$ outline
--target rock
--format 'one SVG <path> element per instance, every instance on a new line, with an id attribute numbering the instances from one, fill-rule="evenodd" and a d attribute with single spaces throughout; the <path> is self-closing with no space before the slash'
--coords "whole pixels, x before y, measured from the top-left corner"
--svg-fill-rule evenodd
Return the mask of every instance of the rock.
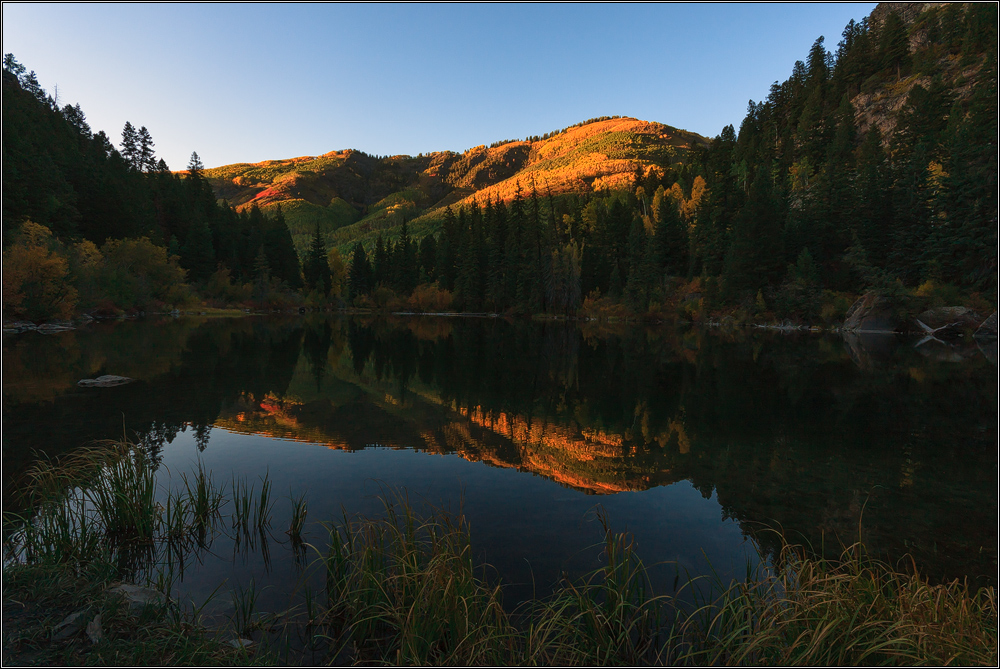
<path id="1" fill-rule="evenodd" d="M 980 324 L 974 335 L 975 338 L 980 339 L 997 339 L 998 335 L 997 312 L 995 311 Z"/>
<path id="2" fill-rule="evenodd" d="M 235 648 L 246 648 L 252 645 L 253 641 L 249 639 L 243 638 L 238 638 L 230 641 L 230 645 Z"/>
<path id="3" fill-rule="evenodd" d="M 897 331 L 900 324 L 892 308 L 890 300 L 874 293 L 866 293 L 853 304 L 846 314 L 843 330 L 857 332 L 890 333 Z"/>
<path id="4" fill-rule="evenodd" d="M 86 633 L 92 644 L 98 644 L 104 637 L 101 622 L 101 616 L 99 613 L 95 618 L 88 623 L 86 627 Z"/>
<path id="5" fill-rule="evenodd" d="M 37 326 L 36 331 L 46 334 L 61 332 L 76 329 L 72 325 L 67 322 L 50 322 L 52 323 L 47 323 Z"/>
<path id="6" fill-rule="evenodd" d="M 916 317 L 916 322 L 921 331 L 927 334 L 932 334 L 938 338 L 956 337 L 967 331 L 974 330 L 982 321 L 981 316 L 964 307 L 939 307 L 924 311 Z"/>
<path id="7" fill-rule="evenodd" d="M 94 379 L 85 379 L 78 381 L 78 386 L 83 387 L 112 387 L 127 384 L 136 380 L 128 377 L 109 375 L 104 375 Z"/>
<path id="8" fill-rule="evenodd" d="M 9 333 L 19 333 L 36 329 L 37 327 L 34 323 L 25 321 L 17 321 L 19 322 L 5 323 L 3 327 L 4 332 Z"/>
<path id="9" fill-rule="evenodd" d="M 118 594 L 128 603 L 130 610 L 133 615 L 137 615 L 143 611 L 147 606 L 153 606 L 155 607 L 164 606 L 168 603 L 168 599 L 162 594 L 155 590 L 131 584 L 123 583 L 108 589 L 108 592 L 112 594 Z"/>
<path id="10" fill-rule="evenodd" d="M 87 611 L 85 608 L 69 615 L 53 629 L 52 636 L 52 642 L 64 641 L 80 632 L 83 628 L 83 619 Z"/>

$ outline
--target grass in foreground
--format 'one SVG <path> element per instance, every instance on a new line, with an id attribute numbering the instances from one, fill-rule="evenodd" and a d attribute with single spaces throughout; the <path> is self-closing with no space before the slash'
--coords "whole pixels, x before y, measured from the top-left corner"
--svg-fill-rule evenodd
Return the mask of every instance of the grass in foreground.
<path id="1" fill-rule="evenodd" d="M 399 493 L 383 492 L 384 512 L 379 518 L 347 517 L 328 524 L 326 542 L 307 545 L 317 556 L 312 565 L 325 576 L 325 592 L 306 592 L 300 617 L 290 623 L 333 663 L 520 665 L 628 664 L 706 665 L 995 665 L 997 661 L 997 607 L 994 587 L 971 592 L 960 582 L 932 586 L 915 572 L 905 573 L 867 557 L 861 545 L 851 546 L 837 561 L 812 559 L 801 547 L 786 546 L 776 564 L 749 571 L 744 582 L 712 583 L 712 596 L 697 598 L 694 579 L 676 597 L 655 595 L 629 535 L 613 532 L 603 514 L 605 566 L 582 579 L 561 581 L 550 595 L 509 611 L 502 606 L 502 587 L 488 582 L 487 567 L 472 561 L 468 526 L 463 516 L 438 510 L 421 517 Z M 171 605 L 143 612 L 138 620 L 104 590 L 107 584 L 127 577 L 169 590 L 170 579 L 150 565 L 180 559 L 184 545 L 204 543 L 224 524 L 241 536 L 264 531 L 269 524 L 270 498 L 266 478 L 260 493 L 236 481 L 227 496 L 202 469 L 161 507 L 151 502 L 152 477 L 141 449 L 121 444 L 112 449 L 86 449 L 59 466 L 41 465 L 34 471 L 33 516 L 5 517 L 4 660 L 35 664 L 269 664 L 280 658 L 258 643 L 252 651 L 228 645 L 233 633 L 254 635 L 252 594 L 238 593 L 234 629 L 223 636 L 199 627 L 197 612 L 182 614 Z M 64 615 L 85 607 L 88 619 L 100 613 L 105 639 L 91 644 L 82 633 L 68 642 L 53 642 L 49 633 Z M 291 498 L 296 509 L 288 536 L 301 538 L 305 499 Z M 233 514 L 223 520 L 222 508 L 232 505 Z"/>

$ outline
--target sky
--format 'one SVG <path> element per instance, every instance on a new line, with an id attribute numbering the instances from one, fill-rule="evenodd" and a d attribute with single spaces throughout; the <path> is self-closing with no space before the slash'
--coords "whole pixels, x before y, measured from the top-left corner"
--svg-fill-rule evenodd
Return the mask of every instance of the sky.
<path id="1" fill-rule="evenodd" d="M 827 50 L 835 50 L 847 22 L 868 16 L 876 3 L 730 4 L 513 4 L 3 4 L 3 54 L 12 53 L 61 104 L 80 104 L 93 131 L 104 130 L 117 146 L 125 122 L 149 128 L 157 154 L 173 169 L 184 169 L 195 150 L 207 167 L 326 153 L 351 147 L 375 155 L 416 154 L 442 150 L 461 151 L 483 143 L 541 135 L 596 116 L 620 115 L 660 122 L 714 138 L 729 123 L 738 129 L 750 100 L 766 99 L 771 83 L 787 79 L 796 60 L 806 60 L 812 42 L 824 35 Z"/>

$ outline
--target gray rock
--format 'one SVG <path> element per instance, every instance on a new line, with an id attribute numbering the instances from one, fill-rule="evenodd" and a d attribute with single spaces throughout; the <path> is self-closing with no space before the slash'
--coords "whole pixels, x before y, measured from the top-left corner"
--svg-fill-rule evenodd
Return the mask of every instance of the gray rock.
<path id="1" fill-rule="evenodd" d="M 88 610 L 82 609 L 69 615 L 61 622 L 53 628 L 52 637 L 52 641 L 56 642 L 60 641 L 64 641 L 79 633 L 84 628 L 83 619 Z"/>
<path id="2" fill-rule="evenodd" d="M 966 307 L 957 307 L 939 307 L 927 310 L 918 315 L 917 319 L 930 327 L 935 329 L 947 325 L 958 323 L 973 328 L 977 327 L 982 321 L 982 317 Z"/>
<path id="3" fill-rule="evenodd" d="M 128 377 L 109 375 L 104 375 L 94 379 L 85 379 L 78 381 L 78 386 L 83 387 L 112 387 L 127 384 L 136 380 Z"/>
<path id="4" fill-rule="evenodd" d="M 123 583 L 108 589 L 108 593 L 120 595 L 128 604 L 132 615 L 138 615 L 148 606 L 159 607 L 164 606 L 170 601 L 162 594 L 155 590 L 131 584 Z"/>
<path id="5" fill-rule="evenodd" d="M 45 334 L 57 333 L 76 329 L 71 324 L 67 324 L 63 322 L 58 322 L 54 323 L 47 323 L 37 326 L 36 331 Z"/>
<path id="6" fill-rule="evenodd" d="M 36 329 L 37 327 L 34 323 L 25 321 L 17 321 L 19 322 L 5 323 L 3 327 L 4 332 L 13 333 L 19 333 Z"/>
<path id="7" fill-rule="evenodd" d="M 848 311 L 843 327 L 845 331 L 860 332 L 887 333 L 896 332 L 899 328 L 900 324 L 892 308 L 890 300 L 874 293 L 866 293 L 855 302 Z"/>
<path id="8" fill-rule="evenodd" d="M 235 648 L 246 648 L 252 645 L 253 641 L 249 639 L 243 638 L 238 638 L 230 641 L 230 645 Z"/>
<path id="9" fill-rule="evenodd" d="M 955 339 L 964 335 L 965 333 L 976 329 L 982 321 L 981 316 L 964 307 L 939 307 L 924 311 L 916 317 L 915 321 L 919 331 L 932 336 L 940 340 Z"/>
<path id="10" fill-rule="evenodd" d="M 86 633 L 92 644 L 98 644 L 104 637 L 102 626 L 101 616 L 99 613 L 95 618 L 88 623 L 86 627 Z"/>
<path id="11" fill-rule="evenodd" d="M 998 335 L 998 330 L 997 313 L 995 310 L 991 315 L 982 322 L 974 334 L 977 339 L 997 339 Z"/>

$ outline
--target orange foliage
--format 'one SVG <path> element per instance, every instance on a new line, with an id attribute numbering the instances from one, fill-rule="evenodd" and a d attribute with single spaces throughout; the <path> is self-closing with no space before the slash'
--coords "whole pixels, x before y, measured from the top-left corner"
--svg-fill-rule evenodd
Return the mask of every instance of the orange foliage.
<path id="1" fill-rule="evenodd" d="M 3 255 L 3 309 L 6 314 L 36 321 L 71 317 L 76 306 L 77 290 L 68 283 L 69 268 L 67 259 L 48 247 L 55 245 L 49 229 L 41 225 L 28 221 L 23 224 L 18 240 Z"/>
<path id="2" fill-rule="evenodd" d="M 416 287 L 411 295 L 407 299 L 405 305 L 406 310 L 421 312 L 443 312 L 451 309 L 453 297 L 451 292 L 440 288 L 435 284 L 424 283 Z"/>

